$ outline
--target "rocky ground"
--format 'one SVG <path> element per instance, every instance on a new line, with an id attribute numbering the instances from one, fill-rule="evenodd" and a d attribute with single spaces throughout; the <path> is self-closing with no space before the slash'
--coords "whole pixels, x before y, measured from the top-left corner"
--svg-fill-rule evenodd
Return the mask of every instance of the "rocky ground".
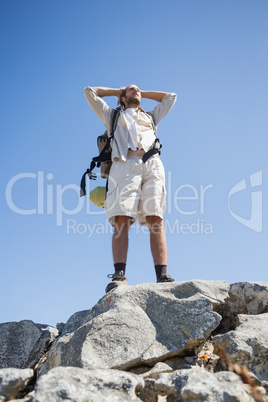
<path id="1" fill-rule="evenodd" d="M 107 294 L 90 310 L 75 313 L 65 324 L 61 323 L 55 328 L 45 325 L 36 324 L 28 320 L 0 324 L 0 401 L 18 400 L 22 402 L 93 401 L 123 401 L 169 402 L 178 401 L 242 401 L 267 401 L 268 381 L 268 283 L 260 282 L 237 283 L 230 286 L 225 281 L 206 281 L 197 280 L 162 284 L 145 284 L 134 286 L 123 286 Z"/>

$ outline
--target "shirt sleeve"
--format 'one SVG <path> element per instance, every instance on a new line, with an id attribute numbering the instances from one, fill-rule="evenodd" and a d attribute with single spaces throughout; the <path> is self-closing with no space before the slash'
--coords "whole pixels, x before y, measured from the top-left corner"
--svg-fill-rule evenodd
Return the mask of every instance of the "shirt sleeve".
<path id="1" fill-rule="evenodd" d="M 112 110 L 103 99 L 98 96 L 97 91 L 90 87 L 85 87 L 83 91 L 83 93 L 88 103 L 91 108 L 103 122 L 106 128 L 110 129 L 110 121 Z"/>
<path id="2" fill-rule="evenodd" d="M 155 124 L 158 125 L 158 124 L 168 113 L 176 102 L 177 96 L 175 93 L 167 93 L 164 97 L 161 102 L 158 103 L 151 113 L 153 114 Z"/>

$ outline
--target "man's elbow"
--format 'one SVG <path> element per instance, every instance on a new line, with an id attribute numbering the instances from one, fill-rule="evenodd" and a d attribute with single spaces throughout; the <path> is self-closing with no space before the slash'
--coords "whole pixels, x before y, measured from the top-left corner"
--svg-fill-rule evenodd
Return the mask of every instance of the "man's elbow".
<path id="1" fill-rule="evenodd" d="M 90 97 L 94 99 L 95 99 L 96 96 L 98 96 L 98 93 L 94 87 L 93 87 L 88 86 L 83 89 L 83 93 L 86 98 Z"/>
<path id="2" fill-rule="evenodd" d="M 175 102 L 177 98 L 177 94 L 175 93 L 165 93 L 161 100 L 161 102 L 165 100 L 165 99 L 169 99 L 174 101 Z"/>
<path id="3" fill-rule="evenodd" d="M 84 94 L 90 91 L 91 87 L 87 86 L 88 87 L 84 87 L 83 90 L 83 94 Z"/>

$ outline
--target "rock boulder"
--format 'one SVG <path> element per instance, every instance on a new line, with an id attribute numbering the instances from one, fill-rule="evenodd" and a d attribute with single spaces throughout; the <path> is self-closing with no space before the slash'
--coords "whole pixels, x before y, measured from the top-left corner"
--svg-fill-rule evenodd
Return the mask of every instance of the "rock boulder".
<path id="1" fill-rule="evenodd" d="M 31 369 L 3 368 L 5 369 L 0 369 L 0 401 L 5 401 L 15 399 L 19 392 L 24 390 L 26 387 L 28 382 L 32 379 L 34 375 L 34 371 Z"/>
<path id="2" fill-rule="evenodd" d="M 62 334 L 54 343 L 48 354 L 47 360 L 40 369 L 40 374 L 47 372 L 52 368 L 59 366 L 74 366 L 88 369 L 103 368 L 113 368 L 125 370 L 135 366 L 145 364 L 153 366 L 157 362 L 173 356 L 180 356 L 194 354 L 194 350 L 217 328 L 221 320 L 220 312 L 228 295 L 229 285 L 223 281 L 191 281 L 166 284 L 146 284 L 135 286 L 121 286 L 104 296 L 95 307 L 88 311 L 77 313 L 69 319 L 63 330 Z"/>
<path id="3" fill-rule="evenodd" d="M 115 370 L 86 370 L 75 367 L 59 367 L 53 369 L 48 373 L 40 378 L 37 382 L 34 395 L 32 402 L 64 401 L 68 400 L 74 402 L 79 402 L 83 401 L 92 402 L 103 402 L 112 401 L 122 402 L 133 401 L 141 401 L 137 396 L 144 386 L 144 380 L 139 376 L 121 371 Z"/>
<path id="4" fill-rule="evenodd" d="M 34 368 L 49 346 L 54 340 L 58 334 L 58 331 L 54 328 L 46 325 L 36 324 L 29 320 L 24 320 L 19 322 L 9 322 L 0 324 L 0 368 Z"/>
<path id="5" fill-rule="evenodd" d="M 239 325 L 236 329 L 223 334 L 218 335 L 214 337 L 213 342 L 215 346 L 214 352 L 220 356 L 226 367 L 231 363 L 236 363 L 242 366 L 246 366 L 250 370 L 261 380 L 268 381 L 268 313 L 256 315 L 238 315 L 238 321 Z"/>
<path id="6" fill-rule="evenodd" d="M 222 332 L 226 332 L 230 330 L 234 330 L 239 323 L 238 318 L 238 314 L 242 314 L 255 315 L 264 313 L 268 313 L 268 284 L 264 282 L 238 282 L 240 283 L 235 283 L 230 286 L 229 296 L 224 305 L 223 314 L 223 319 L 221 323 Z"/>

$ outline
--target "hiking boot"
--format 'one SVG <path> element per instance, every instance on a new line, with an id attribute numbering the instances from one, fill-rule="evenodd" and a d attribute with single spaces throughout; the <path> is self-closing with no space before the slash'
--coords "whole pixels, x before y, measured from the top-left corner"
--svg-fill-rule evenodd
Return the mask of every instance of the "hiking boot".
<path id="1" fill-rule="evenodd" d="M 124 277 L 124 272 L 123 270 L 116 273 L 107 275 L 108 278 L 112 278 L 112 280 L 106 287 L 105 292 L 107 293 L 111 290 L 121 285 L 128 285 L 128 282 L 125 276 Z"/>
<path id="2" fill-rule="evenodd" d="M 172 282 L 175 280 L 171 278 L 170 275 L 169 275 L 165 273 L 163 273 L 162 275 L 161 273 L 161 277 L 157 280 L 157 283 Z"/>

